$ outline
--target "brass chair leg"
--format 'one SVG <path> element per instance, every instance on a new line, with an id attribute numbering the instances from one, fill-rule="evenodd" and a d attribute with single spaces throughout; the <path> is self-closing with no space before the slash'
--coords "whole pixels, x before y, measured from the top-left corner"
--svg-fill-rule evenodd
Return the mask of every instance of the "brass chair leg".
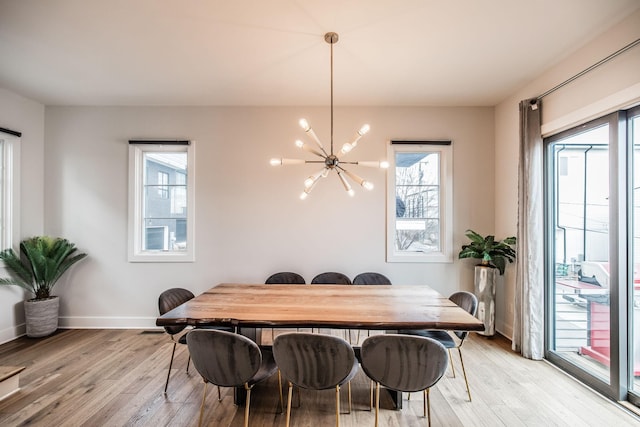
<path id="1" fill-rule="evenodd" d="M 447 349 L 449 354 L 450 364 L 453 376 L 453 378 L 456 378 L 456 374 L 454 366 L 453 361 L 451 350 L 452 349 Z"/>
<path id="2" fill-rule="evenodd" d="M 461 362 L 462 369 L 465 382 L 469 399 L 470 403 L 472 400 L 468 382 L 465 368 L 460 347 L 458 347 L 458 350 Z"/>
<path id="3" fill-rule="evenodd" d="M 244 421 L 244 427 L 248 427 L 249 414 L 250 402 L 251 391 L 252 387 L 251 387 L 246 383 L 245 382 L 244 387 L 246 391 L 245 414 Z"/>
<path id="4" fill-rule="evenodd" d="M 286 423 L 286 427 L 289 427 L 290 423 L 291 407 L 292 396 L 293 384 L 289 381 L 288 388 L 288 398 L 287 402 Z"/>
<path id="5" fill-rule="evenodd" d="M 350 414 L 352 410 L 352 398 L 351 385 L 351 381 L 349 381 L 348 384 L 348 397 L 349 409 L 348 413 Z"/>
<path id="6" fill-rule="evenodd" d="M 277 371 L 278 377 L 279 399 L 280 399 L 280 413 L 283 413 L 284 411 L 283 396 L 282 389 L 282 385 L 281 372 L 278 368 L 278 373 Z"/>
<path id="7" fill-rule="evenodd" d="M 370 405 L 369 409 L 370 411 L 373 410 L 373 405 L 374 391 L 373 382 L 374 381 L 370 380 L 369 395 L 370 393 Z"/>
<path id="8" fill-rule="evenodd" d="M 426 389 L 425 392 L 425 397 L 427 409 L 427 413 L 428 425 L 430 427 L 431 423 L 431 419 L 430 402 L 430 389 Z"/>
<path id="9" fill-rule="evenodd" d="M 167 394 L 168 384 L 170 377 L 172 366 L 173 361 L 177 343 L 174 340 L 173 345 L 173 347 L 171 357 L 167 375 L 164 391 L 164 394 Z"/>
<path id="10" fill-rule="evenodd" d="M 375 427 L 378 427 L 379 423 L 379 412 L 380 392 L 380 383 L 376 382 L 376 393 L 375 412 Z"/>
<path id="11" fill-rule="evenodd" d="M 339 421 L 340 419 L 340 387 L 338 384 L 336 387 L 336 393 L 335 397 L 336 401 L 336 427 L 339 427 L 340 423 Z"/>
<path id="12" fill-rule="evenodd" d="M 202 424 L 204 409 L 205 401 L 206 397 L 207 383 L 208 382 L 204 381 L 203 392 L 203 396 L 201 404 L 199 420 L 198 425 L 200 427 Z"/>
<path id="13" fill-rule="evenodd" d="M 427 389 L 423 390 L 423 416 L 426 417 L 427 417 Z"/>

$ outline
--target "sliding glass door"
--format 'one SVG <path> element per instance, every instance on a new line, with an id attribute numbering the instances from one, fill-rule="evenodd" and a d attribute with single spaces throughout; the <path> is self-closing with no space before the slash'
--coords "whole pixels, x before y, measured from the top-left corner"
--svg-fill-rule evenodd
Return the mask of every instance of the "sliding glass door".
<path id="1" fill-rule="evenodd" d="M 547 358 L 611 398 L 635 401 L 635 396 L 640 390 L 640 136 L 640 109 L 617 112 L 545 139 L 545 165 L 547 262 L 546 281 Z"/>

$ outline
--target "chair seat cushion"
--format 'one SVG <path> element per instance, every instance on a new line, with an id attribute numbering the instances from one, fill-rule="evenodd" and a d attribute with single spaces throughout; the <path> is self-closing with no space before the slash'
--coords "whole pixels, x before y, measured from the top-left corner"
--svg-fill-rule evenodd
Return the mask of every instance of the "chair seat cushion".
<path id="1" fill-rule="evenodd" d="M 451 335 L 447 332 L 442 330 L 400 330 L 399 333 L 409 335 L 416 335 L 431 338 L 436 340 L 440 342 L 444 347 L 449 348 L 454 348 L 457 346 L 454 340 Z"/>

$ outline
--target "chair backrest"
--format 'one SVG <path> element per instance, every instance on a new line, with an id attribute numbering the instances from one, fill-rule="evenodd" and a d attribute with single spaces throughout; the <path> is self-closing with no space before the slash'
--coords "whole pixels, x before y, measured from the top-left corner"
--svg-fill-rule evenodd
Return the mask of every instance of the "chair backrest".
<path id="1" fill-rule="evenodd" d="M 415 392 L 424 390 L 436 384 L 446 371 L 448 364 L 448 354 L 446 348 L 434 339 L 419 336 L 395 334 L 384 334 L 367 337 L 363 342 L 361 349 L 361 365 L 366 374 L 373 380 L 390 389 L 405 392 Z"/>
<path id="2" fill-rule="evenodd" d="M 257 344 L 245 336 L 220 330 L 194 329 L 187 334 L 187 344 L 191 358 L 196 369 L 205 380 L 212 384 L 224 387 L 238 387 L 248 382 L 258 371 L 262 362 L 262 354 Z"/>
<path id="3" fill-rule="evenodd" d="M 344 274 L 336 272 L 325 272 L 317 275 L 312 279 L 312 284 L 337 284 L 352 285 L 350 278 Z"/>
<path id="4" fill-rule="evenodd" d="M 353 348 L 346 340 L 336 336 L 300 332 L 278 335 L 273 342 L 273 354 L 276 362 L 283 376 L 296 386 L 307 389 L 318 390 L 328 389 L 345 383 L 356 375 L 358 367 Z"/>
<path id="5" fill-rule="evenodd" d="M 265 284 L 306 284 L 305 279 L 301 275 L 294 272 L 279 272 L 269 276 L 265 282 Z"/>
<path id="6" fill-rule="evenodd" d="M 390 285 L 392 284 L 389 278 L 384 275 L 380 273 L 374 272 L 364 272 L 366 273 L 361 273 L 356 276 L 353 280 L 353 285 Z"/>
<path id="7" fill-rule="evenodd" d="M 472 293 L 464 291 L 460 291 L 453 294 L 449 297 L 450 300 L 472 315 L 476 314 L 478 303 L 477 297 Z M 466 331 L 454 331 L 460 340 L 464 340 L 469 332 Z"/>
<path id="8" fill-rule="evenodd" d="M 182 288 L 171 288 L 161 293 L 158 299 L 158 305 L 160 316 L 184 303 L 194 298 L 194 294 L 189 290 Z M 173 335 L 178 333 L 185 329 L 185 326 L 165 326 L 164 328 L 167 333 Z"/>

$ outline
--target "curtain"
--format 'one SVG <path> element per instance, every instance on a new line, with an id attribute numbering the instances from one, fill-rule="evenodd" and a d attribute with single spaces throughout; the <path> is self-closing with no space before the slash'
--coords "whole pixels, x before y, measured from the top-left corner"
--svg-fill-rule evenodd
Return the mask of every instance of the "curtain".
<path id="1" fill-rule="evenodd" d="M 541 101 L 537 99 L 528 99 L 520 102 L 520 139 L 518 177 L 518 211 L 516 273 L 513 336 L 512 346 L 514 350 L 520 352 L 524 357 L 537 360 L 542 359 L 544 354 L 544 261 L 543 194 L 543 143 L 541 133 Z"/>

